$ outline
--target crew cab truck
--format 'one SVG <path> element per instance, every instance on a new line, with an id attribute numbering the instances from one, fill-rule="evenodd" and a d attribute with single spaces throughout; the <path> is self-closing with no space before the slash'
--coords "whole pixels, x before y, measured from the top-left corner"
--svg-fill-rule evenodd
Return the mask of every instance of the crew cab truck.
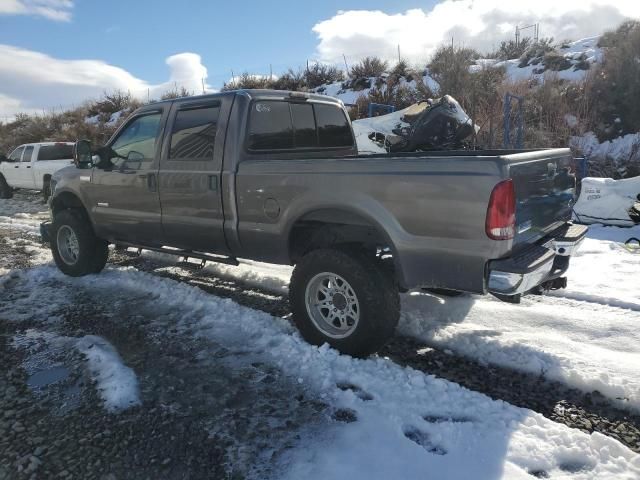
<path id="1" fill-rule="evenodd" d="M 42 190 L 45 201 L 50 197 L 50 178 L 58 170 L 73 164 L 73 142 L 46 142 L 25 144 L 18 147 L 7 157 L 0 160 L 0 198 L 5 199 L 11 198 L 14 190 L 20 188 L 38 190 Z"/>
<path id="2" fill-rule="evenodd" d="M 104 147 L 94 148 L 86 140 L 76 143 L 76 165 L 53 174 L 51 205 L 52 223 L 42 225 L 43 236 L 49 239 L 56 264 L 67 275 L 78 276 L 100 272 L 107 261 L 109 243 L 170 253 L 192 258 L 236 264 L 238 258 L 295 265 L 289 288 L 293 318 L 303 337 L 313 344 L 328 343 L 344 353 L 360 356 L 376 351 L 392 335 L 399 318 L 399 292 L 417 288 L 443 289 L 450 292 L 492 293 L 505 300 L 517 301 L 520 295 L 534 290 L 563 287 L 570 256 L 585 234 L 587 228 L 569 223 L 575 180 L 568 168 L 571 159 L 569 149 L 514 151 L 460 151 L 359 155 L 351 126 L 342 102 L 325 96 L 262 90 L 244 90 L 152 103 L 134 112 Z"/>

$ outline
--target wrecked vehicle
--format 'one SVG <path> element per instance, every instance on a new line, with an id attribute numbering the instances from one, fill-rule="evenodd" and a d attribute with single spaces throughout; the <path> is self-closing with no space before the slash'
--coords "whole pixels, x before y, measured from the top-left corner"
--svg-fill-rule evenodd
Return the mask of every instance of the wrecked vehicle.
<path id="1" fill-rule="evenodd" d="M 447 94 L 441 98 L 436 100 L 427 100 L 413 105 L 404 110 L 401 120 L 409 126 L 400 125 L 393 129 L 390 133 L 377 131 L 369 134 L 369 139 L 373 141 L 388 152 L 406 152 L 436 150 L 469 149 L 469 145 L 464 142 L 477 131 L 477 127 L 455 99 Z"/>

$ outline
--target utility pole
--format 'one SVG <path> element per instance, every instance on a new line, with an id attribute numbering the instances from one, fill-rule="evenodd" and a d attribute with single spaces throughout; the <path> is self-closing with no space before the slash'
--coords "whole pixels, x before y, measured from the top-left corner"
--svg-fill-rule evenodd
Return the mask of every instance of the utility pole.
<path id="1" fill-rule="evenodd" d="M 235 78 L 233 70 L 231 70 L 232 80 L 232 84 L 233 84 L 237 83 L 235 82 Z"/>
<path id="2" fill-rule="evenodd" d="M 347 77 L 349 74 L 349 69 L 345 54 L 344 53 L 342 54 L 345 65 Z"/>
<path id="3" fill-rule="evenodd" d="M 401 61 L 400 45 L 398 44 L 397 48 L 398 52 L 398 63 L 402 62 Z"/>
<path id="4" fill-rule="evenodd" d="M 270 64 L 270 80 L 273 80 L 273 73 L 272 64 Z"/>
<path id="5" fill-rule="evenodd" d="M 203 95 L 206 93 L 205 86 L 204 77 L 202 77 L 201 81 L 202 85 L 202 89 Z"/>
<path id="6" fill-rule="evenodd" d="M 521 27 L 516 24 L 515 35 L 516 46 L 520 45 L 521 37 L 521 31 L 531 28 L 533 29 L 534 35 L 533 37 L 534 43 L 538 43 L 539 39 L 539 23 L 535 23 Z"/>

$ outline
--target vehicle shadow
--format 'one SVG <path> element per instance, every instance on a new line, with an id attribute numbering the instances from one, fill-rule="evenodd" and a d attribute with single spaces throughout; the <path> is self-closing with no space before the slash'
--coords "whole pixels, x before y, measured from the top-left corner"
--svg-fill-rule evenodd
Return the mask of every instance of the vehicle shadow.
<path id="1" fill-rule="evenodd" d="M 476 407 L 477 396 L 457 393 L 454 398 L 463 397 L 467 407 L 461 407 L 460 402 L 425 402 L 413 420 L 402 424 L 400 431 L 391 428 L 393 423 L 381 418 L 379 428 L 388 429 L 388 436 L 401 436 L 392 441 L 404 443 L 403 452 L 413 452 L 413 463 L 406 463 L 407 457 L 385 458 L 381 470 L 400 472 L 407 474 L 404 478 L 418 478 L 420 465 L 428 466 L 436 478 L 474 478 L 480 480 L 492 480 L 504 477 L 505 463 L 512 434 L 530 416 L 530 412 L 509 412 L 510 422 L 504 422 L 504 411 L 482 402 L 482 410 L 487 409 L 488 415 L 479 414 Z M 290 314 L 287 297 L 227 278 L 219 278 L 202 271 L 190 271 L 158 265 L 142 257 L 125 259 L 120 264 L 128 265 L 195 286 L 211 294 L 231 299 L 250 308 L 258 309 L 279 317 L 289 318 Z M 295 468 L 284 478 L 300 478 L 306 470 L 315 479 L 323 462 L 315 448 L 310 450 L 309 460 L 298 449 L 291 460 Z M 368 392 L 358 387 L 358 379 L 347 377 L 344 384 L 337 386 L 344 391 L 351 391 L 357 399 L 354 406 L 364 409 L 356 415 L 364 414 L 368 406 L 379 401 L 375 392 Z M 483 438 L 469 455 L 473 457 L 470 461 L 462 462 L 452 461 L 452 457 L 459 455 L 461 446 L 456 439 L 467 436 Z M 402 365 L 419 367 L 408 355 L 405 359 L 394 355 L 393 362 Z M 370 457 L 367 463 L 374 465 L 379 459 L 371 455 L 371 451 L 359 453 Z M 358 449 L 352 446 L 344 452 L 350 456 L 358 456 Z M 359 430 L 358 421 L 339 427 Z M 532 474 L 547 474 L 543 469 L 531 469 Z M 479 471 L 468 471 L 474 464 L 483 466 Z M 426 381 L 436 384 L 441 383 L 439 379 L 431 377 Z M 402 347 L 404 351 L 415 355 L 415 349 Z M 390 344 L 400 345 L 401 337 L 397 337 Z M 429 374 L 435 373 L 426 368 L 415 368 Z M 501 423 L 501 427 L 497 429 L 492 426 L 492 422 Z M 441 385 L 434 385 L 434 392 L 443 389 Z M 406 400 L 410 401 L 411 393 L 409 388 Z M 378 362 L 375 356 L 368 361 Z M 363 445 L 371 445 L 362 438 Z M 316 435 L 323 436 L 324 432 L 320 431 Z M 334 454 L 330 444 L 327 448 Z M 374 438 L 380 432 L 373 432 Z M 334 462 L 341 462 L 339 456 Z M 491 418 L 492 414 L 501 418 Z M 373 474 L 372 478 L 381 478 Z"/>
<path id="2" fill-rule="evenodd" d="M 378 353 L 378 357 L 387 357 L 399 365 L 406 366 L 458 384 L 469 389 L 522 408 L 534 410 L 550 419 L 587 432 L 598 432 L 615 438 L 635 451 L 640 451 L 637 445 L 627 442 L 614 430 L 621 425 L 625 428 L 640 429 L 640 417 L 626 410 L 612 406 L 609 400 L 597 392 L 583 392 L 546 378 L 539 373 L 533 374 L 481 362 L 447 349 L 428 339 L 449 325 L 464 323 L 477 299 L 469 295 L 447 299 L 433 294 L 403 295 L 403 318 L 396 334 Z M 180 269 L 165 270 L 166 265 L 155 263 L 143 257 L 113 259 L 117 265 L 134 266 L 138 269 L 190 284 L 214 295 L 231 299 L 240 304 L 286 319 L 290 319 L 290 309 L 286 296 L 232 279 L 213 276 L 204 271 L 192 272 Z M 490 339 L 501 334 L 498 330 L 484 330 L 458 334 L 462 340 L 475 343 L 482 348 L 492 348 L 506 356 L 518 353 L 537 355 L 540 364 L 550 365 L 557 361 L 551 354 L 537 351 L 525 345 L 506 346 Z M 413 325 L 407 324 L 407 316 L 413 316 Z M 583 418 L 591 418 L 590 424 L 582 423 Z"/>

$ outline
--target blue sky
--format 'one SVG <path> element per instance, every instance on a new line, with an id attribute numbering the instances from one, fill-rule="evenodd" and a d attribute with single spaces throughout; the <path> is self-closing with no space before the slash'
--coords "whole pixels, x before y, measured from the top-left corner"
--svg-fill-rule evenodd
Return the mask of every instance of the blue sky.
<path id="1" fill-rule="evenodd" d="M 311 31 L 316 22 L 332 17 L 340 10 L 379 9 L 389 13 L 399 13 L 409 8 L 433 6 L 434 1 L 396 0 L 323 0 L 311 3 L 289 0 L 274 2 L 266 1 L 218 2 L 185 0 L 181 2 L 161 0 L 150 2 L 131 0 L 94 1 L 82 0 L 76 2 L 70 22 L 57 22 L 41 17 L 28 16 L 0 17 L 0 42 L 46 53 L 58 58 L 77 59 L 99 59 L 126 69 L 134 75 L 152 82 L 161 82 L 167 78 L 167 67 L 162 60 L 171 55 L 186 51 L 199 53 L 209 73 L 209 83 L 218 87 L 231 76 L 231 70 L 267 73 L 271 63 L 276 73 L 290 66 L 299 66 L 314 55 L 318 36 Z"/>
<path id="2" fill-rule="evenodd" d="M 291 67 L 302 67 L 307 59 L 343 66 L 343 53 L 351 65 L 366 55 L 377 55 L 395 63 L 399 45 L 403 57 L 416 67 L 423 68 L 437 47 L 454 39 L 455 44 L 473 47 L 484 53 L 492 51 L 501 41 L 513 38 L 515 26 L 539 22 L 542 36 L 563 40 L 574 40 L 600 34 L 629 18 L 640 18 L 640 0 L 422 0 L 322 0 L 310 3 L 288 0 L 237 2 L 142 0 L 0 0 L 0 121 L 11 119 L 19 112 L 34 113 L 65 110 L 99 97 L 106 91 L 123 90 L 141 99 L 156 98 L 177 86 L 193 92 L 201 91 L 204 78 L 207 91 L 215 91 L 231 78 L 231 72 L 267 75 L 271 64 L 276 75 Z"/>

